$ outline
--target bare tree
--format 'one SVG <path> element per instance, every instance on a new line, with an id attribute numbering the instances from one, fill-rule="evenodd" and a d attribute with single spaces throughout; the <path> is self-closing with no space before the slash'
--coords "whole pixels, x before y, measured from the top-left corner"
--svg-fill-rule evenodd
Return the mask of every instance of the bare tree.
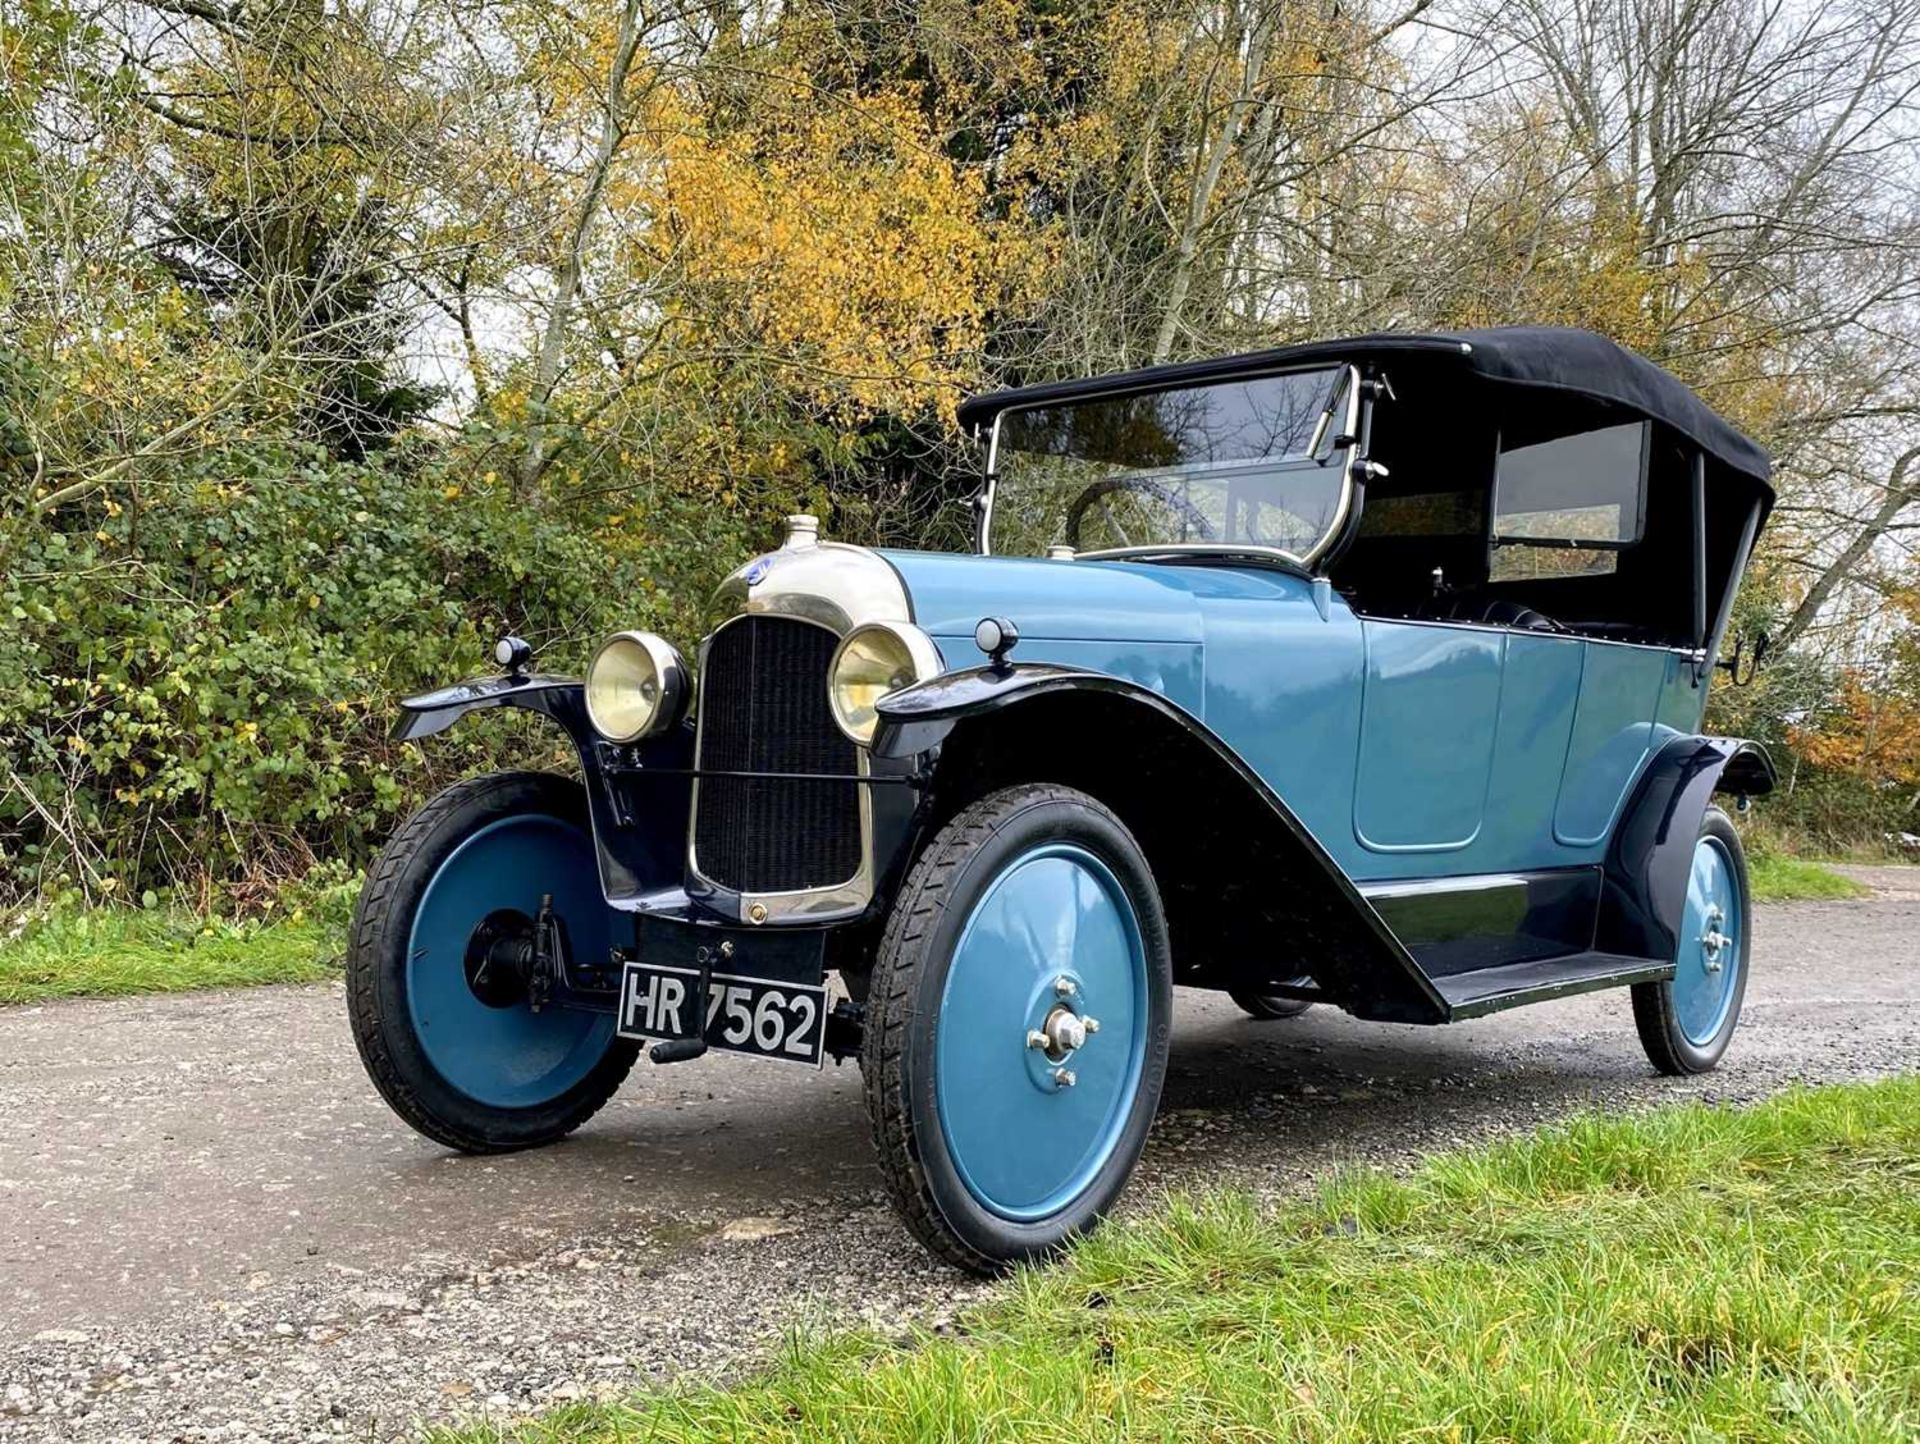
<path id="1" fill-rule="evenodd" d="M 1920 5 L 1842 0 L 1802 7 L 1765 0 L 1520 0 L 1476 13 L 1509 72 L 1516 134 L 1534 127 L 1543 113 L 1565 143 L 1561 163 L 1533 182 L 1558 195 L 1534 214 L 1588 220 L 1588 233 L 1570 239 L 1597 265 L 1608 235 L 1630 247 L 1641 284 L 1617 326 L 1758 433 L 1775 451 L 1783 497 L 1777 554 L 1803 579 L 1783 639 L 1804 640 L 1819 632 L 1818 618 L 1899 542 L 1915 500 L 1912 453 L 1920 435 L 1920 47 Z"/>

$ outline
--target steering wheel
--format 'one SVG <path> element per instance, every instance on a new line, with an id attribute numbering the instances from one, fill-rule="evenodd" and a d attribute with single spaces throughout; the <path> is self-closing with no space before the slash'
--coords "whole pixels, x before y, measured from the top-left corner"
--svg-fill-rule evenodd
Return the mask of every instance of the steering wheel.
<path id="1" fill-rule="evenodd" d="M 1181 514 L 1203 541 L 1218 540 L 1213 523 L 1190 499 L 1167 484 L 1148 478 L 1122 475 L 1105 478 L 1086 487 L 1073 501 L 1067 511 L 1064 527 L 1067 544 L 1079 549 L 1079 532 L 1088 509 L 1113 493 L 1125 491 L 1139 492 L 1152 497 Z M 1113 521 L 1111 514 L 1103 505 L 1101 510 Z M 1121 530 L 1115 520 L 1115 530 Z"/>

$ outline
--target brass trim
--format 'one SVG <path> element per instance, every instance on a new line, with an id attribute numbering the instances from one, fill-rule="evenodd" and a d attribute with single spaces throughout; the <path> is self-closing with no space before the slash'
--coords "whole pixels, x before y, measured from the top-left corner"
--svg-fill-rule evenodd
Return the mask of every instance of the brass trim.
<path id="1" fill-rule="evenodd" d="M 658 734 L 679 721 L 684 715 L 693 690 L 693 680 L 682 656 L 671 644 L 657 634 L 643 631 L 627 630 L 610 633 L 597 647 L 583 677 L 583 700 L 590 724 L 601 737 L 618 744 L 630 744 Z M 653 712 L 642 727 L 628 735 L 619 735 L 605 729 L 594 714 L 592 699 L 593 674 L 602 657 L 611 647 L 620 642 L 630 642 L 640 647 L 652 663 L 660 689 L 660 699 Z"/>
<path id="2" fill-rule="evenodd" d="M 938 649 L 931 637 L 914 624 L 881 621 L 863 623 L 842 636 L 829 664 L 827 686 L 830 711 L 840 732 L 864 751 L 872 744 L 872 734 L 862 737 L 851 730 L 843 719 L 835 697 L 835 684 L 846 649 L 857 637 L 869 632 L 882 632 L 897 639 L 906 648 L 914 674 L 908 687 L 932 679 L 944 670 Z"/>

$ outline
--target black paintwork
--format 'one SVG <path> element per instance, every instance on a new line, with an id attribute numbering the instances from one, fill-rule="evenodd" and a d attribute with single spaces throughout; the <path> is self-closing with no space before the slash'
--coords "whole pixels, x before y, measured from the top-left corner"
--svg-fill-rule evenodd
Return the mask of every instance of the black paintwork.
<path id="1" fill-rule="evenodd" d="M 509 705 L 542 713 L 556 722 L 574 743 L 586 785 L 606 895 L 612 905 L 707 934 L 710 929 L 744 921 L 741 894 L 700 884 L 685 873 L 685 855 L 693 782 L 700 773 L 693 766 L 693 730 L 689 723 L 640 744 L 620 746 L 603 741 L 590 726 L 580 679 L 550 674 L 481 677 L 403 701 L 393 734 L 396 739 L 422 738 L 443 731 L 468 712 Z M 909 859 L 921 806 L 923 777 L 919 760 L 873 757 L 864 783 L 869 788 L 877 886 L 867 916 L 881 912 Z"/>
<path id="2" fill-rule="evenodd" d="M 816 929 L 776 929 L 722 926 L 691 926 L 666 918 L 642 915 L 637 918 L 633 957 L 647 964 L 693 968 L 710 965 L 714 973 L 817 986 L 824 981 L 824 933 Z"/>
<path id="3" fill-rule="evenodd" d="M 1378 884 L 1362 891 L 1425 970 L 1437 979 L 1464 972 L 1579 953 L 1592 948 L 1602 887 L 1602 868 L 1592 866 Z"/>
<path id="4" fill-rule="evenodd" d="M 659 888 L 661 879 L 680 877 L 691 795 L 692 729 L 684 724 L 643 743 L 622 748 L 599 739 L 588 719 L 581 680 L 552 674 L 481 677 L 403 701 L 392 736 L 400 740 L 435 735 L 472 711 L 508 705 L 542 713 L 556 722 L 574 743 L 585 784 L 606 897 L 617 906 Z"/>
<path id="5" fill-rule="evenodd" d="M 1666 960 L 1675 956 L 1676 931 L 1683 912 L 1689 874 L 1703 816 L 1715 792 L 1747 797 L 1772 791 L 1777 775 L 1764 747 L 1742 739 L 1682 736 L 1668 743 L 1649 764 L 1612 838 L 1604 870 L 1603 892 L 1596 946 L 1606 951 Z"/>
<path id="6" fill-rule="evenodd" d="M 578 678 L 552 674 L 515 673 L 470 679 L 429 693 L 403 699 L 391 736 L 395 740 L 413 740 L 437 734 L 471 711 L 500 706 L 514 706 L 551 715 L 573 734 L 569 719 L 577 709 L 584 718 L 584 687 Z"/>
<path id="7" fill-rule="evenodd" d="M 1515 963 L 1455 974 L 1439 982 L 1449 1005 L 1449 1021 L 1461 1021 L 1514 1007 L 1579 993 L 1669 978 L 1675 972 L 1672 962 L 1598 952 L 1588 952 L 1549 960 Z"/>

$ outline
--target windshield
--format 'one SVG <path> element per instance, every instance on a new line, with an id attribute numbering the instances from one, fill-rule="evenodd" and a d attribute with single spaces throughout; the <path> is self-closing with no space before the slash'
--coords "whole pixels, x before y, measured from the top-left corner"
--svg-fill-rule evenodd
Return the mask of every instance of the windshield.
<path id="1" fill-rule="evenodd" d="M 1323 547 L 1344 517 L 1346 482 L 1335 445 L 1345 427 L 1352 369 L 1336 367 L 1146 394 L 1105 398 L 1007 412 L 997 421 L 989 550 L 1003 554 L 1042 554 L 1054 544 L 1086 553 L 1257 548 L 1303 562 Z"/>

